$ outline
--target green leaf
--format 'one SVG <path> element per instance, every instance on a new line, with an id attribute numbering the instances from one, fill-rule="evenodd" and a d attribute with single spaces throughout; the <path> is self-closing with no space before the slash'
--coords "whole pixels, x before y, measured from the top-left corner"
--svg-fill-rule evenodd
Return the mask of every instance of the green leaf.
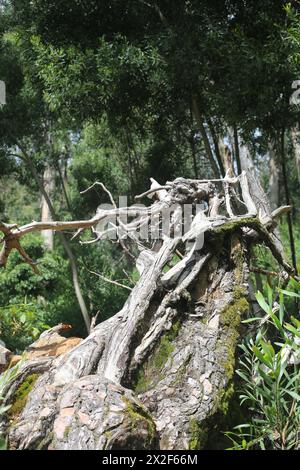
<path id="1" fill-rule="evenodd" d="M 263 295 L 259 290 L 256 294 L 256 298 L 258 303 L 260 306 L 266 313 L 270 314 L 270 309 L 272 312 L 272 310 L 268 304 L 266 302 Z"/>
<path id="2" fill-rule="evenodd" d="M 268 358 L 266 358 L 258 348 L 257 346 L 253 346 L 253 351 L 255 355 L 260 361 L 261 362 L 270 368 L 272 368 L 272 362 L 269 361 Z"/>
<path id="3" fill-rule="evenodd" d="M 20 319 L 21 323 L 26 323 L 27 319 L 27 317 L 25 313 L 23 313 L 20 315 Z"/>
<path id="4" fill-rule="evenodd" d="M 242 323 L 249 323 L 257 321 L 260 321 L 261 319 L 261 317 L 253 317 L 242 321 Z"/>
<path id="5" fill-rule="evenodd" d="M 299 403 L 300 401 L 300 395 L 297 393 L 293 391 L 285 389 L 285 392 L 293 398 L 297 400 Z"/>
<path id="6" fill-rule="evenodd" d="M 245 382 L 249 382 L 249 380 L 245 374 L 240 370 L 238 370 L 236 371 L 237 375 L 239 375 Z"/>
<path id="7" fill-rule="evenodd" d="M 293 316 L 291 316 L 291 320 L 294 324 L 296 327 L 300 329 L 300 321 L 296 318 Z"/>
<path id="8" fill-rule="evenodd" d="M 280 290 L 280 292 L 281 292 L 285 295 L 290 296 L 288 297 L 300 298 L 300 295 L 294 292 L 284 290 Z"/>
<path id="9" fill-rule="evenodd" d="M 271 309 L 270 313 L 269 313 L 272 320 L 274 324 L 274 325 L 278 330 L 283 331 L 282 325 L 279 319 L 276 315 L 276 314 L 272 312 L 272 311 Z"/>
<path id="10" fill-rule="evenodd" d="M 279 312 L 279 318 L 281 325 L 283 324 L 284 314 L 284 299 L 283 294 L 284 293 L 280 292 L 279 297 L 279 307 L 280 305 Z"/>
<path id="11" fill-rule="evenodd" d="M 273 304 L 273 292 L 269 284 L 267 284 L 267 290 L 268 298 L 268 302 L 271 309 Z"/>
<path id="12" fill-rule="evenodd" d="M 274 348 L 272 346 L 270 342 L 266 343 L 265 341 L 261 340 L 260 339 L 260 344 L 262 347 L 264 351 L 266 357 L 270 358 L 271 361 L 274 358 L 275 354 Z"/>
<path id="13" fill-rule="evenodd" d="M 287 330 L 291 332 L 296 336 L 300 338 L 300 331 L 291 325 L 290 324 L 286 324 L 284 325 Z"/>

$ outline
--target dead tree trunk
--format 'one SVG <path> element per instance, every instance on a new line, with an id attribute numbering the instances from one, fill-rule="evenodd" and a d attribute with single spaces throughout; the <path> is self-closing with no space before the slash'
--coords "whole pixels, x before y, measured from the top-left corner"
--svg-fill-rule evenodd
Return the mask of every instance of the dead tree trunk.
<path id="1" fill-rule="evenodd" d="M 20 239 L 29 232 L 51 228 L 55 230 L 77 229 L 78 233 L 91 226 L 97 241 L 114 228 L 119 236 L 128 235 L 136 242 L 140 252 L 137 262 L 140 278 L 120 312 L 94 328 L 88 337 L 75 348 L 59 357 L 25 362 L 14 381 L 6 389 L 6 404 L 17 401 L 19 384 L 36 381 L 27 398 L 26 405 L 18 415 L 8 415 L 2 423 L 2 430 L 6 430 L 11 449 L 205 449 L 210 432 L 217 429 L 220 415 L 230 412 L 229 402 L 233 392 L 236 344 L 240 333 L 240 321 L 249 311 L 248 296 L 248 262 L 249 244 L 265 242 L 286 273 L 292 275 L 293 271 L 283 258 L 270 233 L 274 224 L 265 225 L 257 217 L 257 211 L 250 192 L 246 174 L 242 173 L 239 177 L 208 181 L 177 179 L 162 186 L 153 181 L 152 188 L 143 195 L 155 196 L 156 200 L 151 207 L 133 206 L 119 209 L 113 204 L 111 210 L 101 210 L 90 220 L 69 222 L 33 223 L 20 227 L 1 224 L 0 229 L 4 235 L 4 246 L 0 257 L 3 265 L 12 248 L 21 249 Z M 157 223 L 162 233 L 161 249 L 155 252 L 137 237 L 137 230 L 146 226 L 152 231 Z M 245 209 L 243 214 L 233 214 L 229 187 L 240 185 Z M 192 208 L 194 217 L 187 230 L 181 231 L 183 221 L 182 208 L 187 205 Z M 118 223 L 100 233 L 97 227 L 112 216 L 118 217 Z M 169 210 L 170 222 L 167 231 L 159 225 L 161 221 Z M 221 211 L 222 197 L 219 190 L 223 188 L 225 192 L 225 206 Z M 183 258 L 175 264 L 175 254 L 179 250 Z M 120 218 L 126 213 L 131 220 L 125 224 Z M 195 212 L 196 204 L 201 204 L 202 210 Z"/>

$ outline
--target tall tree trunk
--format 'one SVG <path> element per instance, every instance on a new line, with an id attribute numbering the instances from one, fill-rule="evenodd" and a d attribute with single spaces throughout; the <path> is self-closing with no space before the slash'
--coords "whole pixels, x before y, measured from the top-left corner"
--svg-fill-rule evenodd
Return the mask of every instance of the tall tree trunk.
<path id="1" fill-rule="evenodd" d="M 62 244 L 69 259 L 72 275 L 73 284 L 77 300 L 84 320 L 87 331 L 89 332 L 90 326 L 90 318 L 81 290 L 78 275 L 76 260 L 69 243 L 67 239 L 63 233 L 59 233 Z M 18 142 L 17 144 L 21 150 L 25 161 L 27 164 L 48 206 L 51 217 L 55 220 L 57 218 L 54 207 L 48 194 L 45 190 L 44 186 L 38 174 L 35 166 L 30 156 L 26 151 L 22 144 Z"/>
<path id="2" fill-rule="evenodd" d="M 215 160 L 211 147 L 209 140 L 204 124 L 203 117 L 200 110 L 197 97 L 193 97 L 192 102 L 192 107 L 194 116 L 200 133 L 203 140 L 204 145 L 207 157 L 209 160 L 214 176 L 217 178 L 221 176 L 221 172 Z"/>
<path id="3" fill-rule="evenodd" d="M 285 143 L 285 130 L 283 129 L 281 133 L 281 160 L 282 172 L 284 187 L 286 203 L 289 206 L 291 202 L 288 183 L 288 179 L 286 167 Z M 297 269 L 296 252 L 295 245 L 293 228 L 293 224 L 291 212 L 287 212 L 287 219 L 289 235 L 291 253 L 292 263 L 296 273 L 297 273 Z"/>
<path id="4" fill-rule="evenodd" d="M 242 168 L 241 164 L 240 155 L 239 142 L 238 129 L 236 124 L 234 124 L 233 129 L 234 148 L 234 153 L 236 161 L 237 169 L 238 174 L 241 174 Z"/>
<path id="5" fill-rule="evenodd" d="M 300 184 L 300 139 L 299 124 L 291 129 L 291 138 L 294 150 L 295 161 L 296 165 L 297 172 L 299 184 Z"/>
<path id="6" fill-rule="evenodd" d="M 216 156 L 220 170 L 222 177 L 226 176 L 225 175 L 225 172 L 222 159 L 221 152 L 219 146 L 220 139 L 217 134 L 214 127 L 212 120 L 209 117 L 207 120 L 212 138 L 213 140 L 215 151 Z"/>
<path id="7" fill-rule="evenodd" d="M 277 149 L 275 143 L 273 140 L 269 142 L 268 150 L 269 156 L 269 198 L 271 209 L 273 210 L 277 208 L 279 204 L 279 173 L 278 150 L 278 146 Z"/>
<path id="8" fill-rule="evenodd" d="M 70 203 L 67 191 L 67 179 L 63 173 L 60 164 L 59 160 L 57 163 L 57 170 L 59 177 L 64 198 L 66 205 L 67 208 L 70 214 L 72 214 L 71 204 Z"/>
<path id="9" fill-rule="evenodd" d="M 198 175 L 197 158 L 195 144 L 194 134 L 193 130 L 191 130 L 189 138 L 189 140 L 191 151 L 193 162 L 194 175 L 196 179 L 198 179 Z"/>
<path id="10" fill-rule="evenodd" d="M 224 143 L 224 139 L 221 137 L 219 137 L 218 142 L 218 146 L 221 158 L 222 164 L 222 166 L 225 172 L 231 176 L 235 175 L 234 174 L 232 156 L 232 154 L 228 146 Z"/>
<path id="11" fill-rule="evenodd" d="M 245 171 L 247 175 L 251 193 L 255 204 L 258 207 L 259 217 L 262 222 L 266 224 L 271 222 L 271 209 L 269 201 L 267 196 L 264 190 L 257 177 L 254 163 L 249 149 L 247 145 L 240 138 L 239 149 L 240 153 L 241 167 L 243 171 Z"/>
<path id="12" fill-rule="evenodd" d="M 50 199 L 55 187 L 55 173 L 53 169 L 47 164 L 44 171 L 43 178 L 43 185 L 45 192 L 49 195 Z M 47 202 L 43 194 L 41 194 L 41 221 L 51 221 L 52 219 L 51 213 Z M 45 249 L 52 251 L 54 247 L 54 238 L 52 230 L 46 230 L 42 232 Z"/>
<path id="13" fill-rule="evenodd" d="M 195 142 L 195 135 L 194 124 L 192 108 L 190 108 L 190 133 L 188 137 L 188 141 L 190 145 L 193 162 L 194 175 L 197 180 L 199 176 L 198 170 L 197 159 L 197 158 Z"/>

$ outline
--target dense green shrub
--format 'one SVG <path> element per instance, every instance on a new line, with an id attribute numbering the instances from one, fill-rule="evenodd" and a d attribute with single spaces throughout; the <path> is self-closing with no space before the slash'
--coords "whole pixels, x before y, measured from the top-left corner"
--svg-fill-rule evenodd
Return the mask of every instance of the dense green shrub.
<path id="1" fill-rule="evenodd" d="M 73 327 L 72 335 L 84 336 L 86 332 L 74 291 L 70 273 L 69 265 L 60 246 L 54 252 L 44 252 L 41 237 L 37 234 L 32 234 L 24 238 L 23 245 L 30 256 L 39 262 L 40 275 L 35 274 L 31 267 L 23 262 L 16 251 L 11 254 L 6 269 L 0 271 L 0 337 L 9 349 L 20 352 L 36 339 L 43 330 L 62 322 L 70 323 Z M 102 321 L 117 312 L 122 306 L 128 295 L 128 291 L 102 280 L 88 271 L 101 272 L 105 277 L 116 279 L 126 285 L 131 285 L 130 274 L 131 268 L 119 249 L 110 242 L 103 242 L 94 246 L 82 247 L 77 243 L 73 244 L 78 263 L 80 281 L 91 316 L 100 311 L 98 321 Z"/>
<path id="2" fill-rule="evenodd" d="M 300 448 L 300 340 L 300 320 L 292 316 L 287 323 L 286 298 L 292 297 L 299 300 L 300 294 L 288 291 L 281 291 L 279 297 L 279 304 L 273 302 L 271 291 L 267 302 L 261 293 L 257 293 L 257 299 L 265 315 L 263 319 L 257 317 L 245 321 L 248 322 L 260 322 L 255 337 L 248 337 L 241 345 L 242 354 L 239 360 L 239 368 L 237 372 L 241 380 L 239 397 L 241 406 L 246 406 L 248 411 L 248 422 L 241 424 L 233 431 L 225 434 L 232 440 L 234 450 L 265 449 L 279 450 L 296 449 Z"/>
<path id="3" fill-rule="evenodd" d="M 68 266 L 65 260 L 56 253 L 44 253 L 40 235 L 30 235 L 24 239 L 23 245 L 29 255 L 39 263 L 40 275 L 34 274 L 31 267 L 23 262 L 16 251 L 11 253 L 6 269 L 0 271 L 0 289 L 1 293 L 0 304 L 0 336 L 8 348 L 19 352 L 31 343 L 45 329 L 54 325 L 57 319 L 56 315 L 57 305 L 60 301 L 60 296 L 65 295 L 64 304 L 64 310 L 70 309 L 73 304 L 72 286 L 67 273 Z M 62 312 L 62 322 L 66 315 Z"/>

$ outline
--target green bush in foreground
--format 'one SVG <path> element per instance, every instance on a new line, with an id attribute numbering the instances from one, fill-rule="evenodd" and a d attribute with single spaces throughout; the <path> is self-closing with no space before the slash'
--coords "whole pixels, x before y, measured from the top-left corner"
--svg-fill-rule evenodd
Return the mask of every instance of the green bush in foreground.
<path id="1" fill-rule="evenodd" d="M 235 427 L 234 432 L 225 433 L 231 440 L 233 444 L 230 450 L 253 450 L 257 449 L 286 450 L 300 448 L 300 321 L 296 318 L 291 316 L 286 323 L 284 319 L 287 313 L 285 308 L 287 297 L 293 297 L 297 302 L 300 297 L 297 293 L 281 290 L 279 294 L 279 304 L 273 302 L 271 293 L 267 302 L 261 293 L 257 293 L 257 300 L 265 314 L 263 318 L 254 318 L 246 320 L 246 322 L 260 322 L 255 338 L 246 339 L 241 346 L 242 354 L 239 360 L 237 373 L 241 379 L 239 400 L 242 407 L 247 407 L 249 417 L 248 422 Z"/>

